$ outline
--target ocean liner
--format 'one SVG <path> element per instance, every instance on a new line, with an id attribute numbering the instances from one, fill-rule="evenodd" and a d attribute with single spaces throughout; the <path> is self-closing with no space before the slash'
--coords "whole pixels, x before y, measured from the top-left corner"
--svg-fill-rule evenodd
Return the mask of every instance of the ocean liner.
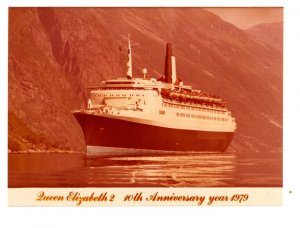
<path id="1" fill-rule="evenodd" d="M 224 100 L 214 95 L 209 95 L 200 90 L 196 90 L 189 86 L 184 84 L 181 78 L 176 75 L 175 58 L 172 54 L 172 46 L 168 42 L 166 47 L 165 66 L 164 76 L 158 79 L 147 76 L 147 68 L 142 70 L 143 77 L 133 77 L 132 70 L 132 49 L 133 45 L 128 36 L 128 52 L 127 73 L 125 77 L 102 81 L 100 85 L 87 87 L 88 97 L 84 108 L 72 112 L 84 132 L 87 153 L 101 153 L 109 151 L 122 151 L 126 152 L 134 150 L 143 151 L 140 149 L 167 151 L 225 151 L 232 140 L 236 127 L 235 119 L 227 108 Z"/>

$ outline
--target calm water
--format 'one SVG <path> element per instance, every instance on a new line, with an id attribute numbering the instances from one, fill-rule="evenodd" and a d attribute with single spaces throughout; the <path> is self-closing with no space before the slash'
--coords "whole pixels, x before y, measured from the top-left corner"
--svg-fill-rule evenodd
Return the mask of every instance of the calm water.
<path id="1" fill-rule="evenodd" d="M 206 153 L 202 152 L 177 152 L 165 154 L 114 156 L 96 156 L 98 155 L 87 156 L 83 153 L 10 153 L 8 156 L 8 186 L 11 187 L 278 187 L 282 186 L 282 154 L 267 153 L 263 155 L 259 154 Z"/>

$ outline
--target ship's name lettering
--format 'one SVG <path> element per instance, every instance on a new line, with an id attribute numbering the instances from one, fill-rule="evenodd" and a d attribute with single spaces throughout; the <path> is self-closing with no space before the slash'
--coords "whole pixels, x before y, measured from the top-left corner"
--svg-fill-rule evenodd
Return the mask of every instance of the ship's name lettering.
<path id="1" fill-rule="evenodd" d="M 62 201 L 64 200 L 64 196 L 58 195 L 46 195 L 44 191 L 39 191 L 41 192 L 38 192 L 36 199 L 36 201 Z"/>
<path id="2" fill-rule="evenodd" d="M 92 194 L 86 195 L 81 195 L 81 193 L 77 192 L 72 192 L 74 191 L 69 192 L 67 196 L 59 195 L 48 195 L 43 191 L 41 191 L 37 193 L 35 201 L 54 202 L 63 201 L 65 200 L 71 202 L 75 202 L 76 206 L 80 206 L 83 202 L 105 202 L 103 201 L 113 202 L 115 198 L 115 194 L 109 194 L 106 192 L 96 194 L 95 192 L 90 193 Z"/>
<path id="3" fill-rule="evenodd" d="M 108 201 L 112 202 L 114 200 L 115 196 L 116 195 L 112 194 L 109 197 L 107 192 L 106 192 L 99 194 L 98 195 L 93 192 L 88 196 L 83 196 L 78 192 L 70 192 L 68 196 L 66 198 L 67 201 L 71 201 L 76 202 L 76 206 L 80 206 L 82 203 L 83 202 L 99 202 Z"/>

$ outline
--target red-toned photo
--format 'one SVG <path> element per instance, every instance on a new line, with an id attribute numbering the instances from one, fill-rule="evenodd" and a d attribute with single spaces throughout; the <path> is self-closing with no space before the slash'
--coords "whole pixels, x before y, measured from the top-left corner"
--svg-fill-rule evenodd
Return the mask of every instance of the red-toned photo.
<path id="1" fill-rule="evenodd" d="M 8 188 L 41 187 L 282 187 L 282 123 L 283 47 L 283 8 L 131 8 L 127 7 L 119 8 L 24 8 L 13 7 L 9 9 L 8 140 Z"/>

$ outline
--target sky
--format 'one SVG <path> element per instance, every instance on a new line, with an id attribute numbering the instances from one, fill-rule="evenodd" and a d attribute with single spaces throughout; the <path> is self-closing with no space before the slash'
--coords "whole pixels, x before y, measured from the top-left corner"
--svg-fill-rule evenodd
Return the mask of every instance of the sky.
<path id="1" fill-rule="evenodd" d="M 235 8 L 229 7 L 228 8 L 224 7 L 215 7 L 211 8 L 207 8 L 205 9 L 217 15 L 223 20 L 229 22 L 233 24 L 241 29 L 246 29 L 258 24 L 265 23 L 270 23 L 274 22 L 283 21 L 283 8 L 281 7 L 239 7 Z"/>

